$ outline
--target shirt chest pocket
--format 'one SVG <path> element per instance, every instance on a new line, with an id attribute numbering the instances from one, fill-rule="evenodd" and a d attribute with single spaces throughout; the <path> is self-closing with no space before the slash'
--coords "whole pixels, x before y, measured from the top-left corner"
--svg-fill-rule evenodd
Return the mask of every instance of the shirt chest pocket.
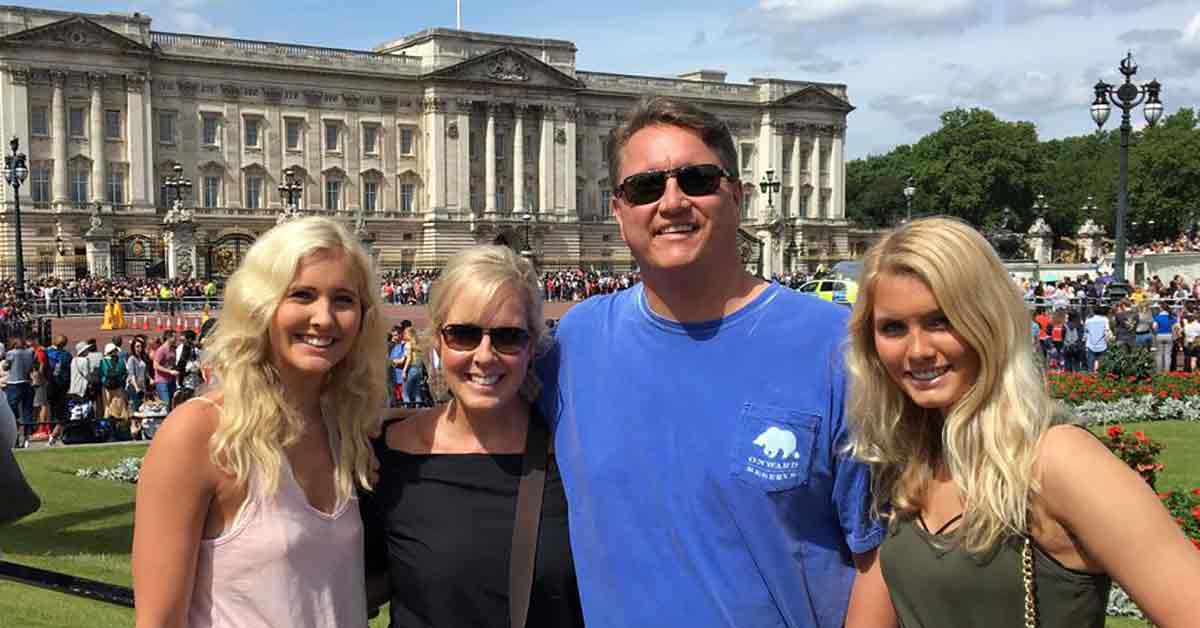
<path id="1" fill-rule="evenodd" d="M 793 489 L 807 484 L 822 417 L 816 412 L 752 404 L 745 404 L 739 417 L 731 452 L 730 471 L 734 477 L 750 485 L 769 492 Z"/>

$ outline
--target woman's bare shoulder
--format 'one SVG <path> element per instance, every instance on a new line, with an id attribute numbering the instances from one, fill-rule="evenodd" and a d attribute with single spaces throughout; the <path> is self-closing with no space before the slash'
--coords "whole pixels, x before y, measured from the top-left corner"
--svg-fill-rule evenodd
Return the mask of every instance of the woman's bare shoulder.
<path id="1" fill-rule="evenodd" d="M 434 407 L 411 410 L 402 415 L 402 420 L 396 420 L 389 423 L 384 434 L 384 442 L 389 449 L 411 453 L 431 453 L 434 441 L 434 428 L 438 414 L 442 411 L 442 407 Z"/>

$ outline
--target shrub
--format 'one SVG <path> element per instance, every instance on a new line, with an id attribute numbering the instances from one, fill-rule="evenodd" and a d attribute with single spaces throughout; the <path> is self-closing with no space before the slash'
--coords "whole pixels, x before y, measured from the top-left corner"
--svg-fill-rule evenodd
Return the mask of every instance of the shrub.
<path id="1" fill-rule="evenodd" d="M 1118 345 L 1109 348 L 1100 359 L 1098 373 L 1103 376 L 1111 375 L 1121 379 L 1135 378 L 1135 381 L 1148 381 L 1155 375 L 1156 371 L 1152 353 L 1146 348 L 1131 348 Z"/>
<path id="2" fill-rule="evenodd" d="M 80 468 L 75 472 L 78 477 L 98 478 L 121 482 L 137 483 L 140 475 L 141 458 L 130 457 L 122 459 L 115 467 L 107 469 Z"/>
<path id="3" fill-rule="evenodd" d="M 1164 505 L 1195 547 L 1200 551 L 1200 486 L 1189 491 L 1172 491 L 1158 494 Z"/>
<path id="4" fill-rule="evenodd" d="M 1159 455 L 1165 448 L 1163 444 L 1148 437 L 1140 431 L 1129 434 L 1120 425 L 1115 425 L 1108 428 L 1104 435 L 1099 438 L 1112 452 L 1140 475 L 1154 489 L 1158 471 L 1162 471 L 1163 465 L 1157 459 Z"/>

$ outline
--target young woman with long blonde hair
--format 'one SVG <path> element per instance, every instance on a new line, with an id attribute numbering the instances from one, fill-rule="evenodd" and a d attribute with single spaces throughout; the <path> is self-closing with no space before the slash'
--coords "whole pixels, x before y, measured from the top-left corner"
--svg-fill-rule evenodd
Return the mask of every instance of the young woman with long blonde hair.
<path id="1" fill-rule="evenodd" d="M 881 568 L 871 586 L 888 588 L 893 608 L 880 609 L 875 625 L 1013 627 L 1031 619 L 1044 628 L 1103 627 L 1110 578 L 1120 584 L 1159 627 L 1197 626 L 1196 606 L 1179 591 L 1200 590 L 1200 557 L 1146 483 L 1085 430 L 1072 425 L 1049 395 L 1029 337 L 1028 311 L 991 246 L 971 227 L 953 218 L 915 220 L 888 234 L 866 254 L 859 296 L 851 318 L 847 362 L 851 375 L 849 410 L 854 455 L 871 465 L 875 510 L 888 522 L 889 533 L 880 550 Z"/>
<path id="2" fill-rule="evenodd" d="M 384 327 L 371 262 L 355 239 L 340 224 L 325 218 L 304 218 L 275 227 L 256 242 L 228 283 L 220 320 L 207 340 L 205 360 L 218 377 L 212 389 L 175 409 L 160 428 L 144 461 L 137 493 L 133 561 L 138 626 L 365 626 L 367 621 L 362 547 L 364 540 L 355 487 L 367 487 L 371 461 L 369 435 L 377 430 L 386 398 L 384 382 Z"/>

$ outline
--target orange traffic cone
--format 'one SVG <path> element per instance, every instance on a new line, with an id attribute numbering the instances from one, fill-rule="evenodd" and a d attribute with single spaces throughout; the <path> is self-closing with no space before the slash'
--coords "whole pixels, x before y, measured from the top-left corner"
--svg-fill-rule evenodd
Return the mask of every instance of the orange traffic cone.
<path id="1" fill-rule="evenodd" d="M 148 314 L 143 314 L 142 319 L 143 323 L 142 330 L 145 331 L 150 331 L 150 327 Z"/>
<path id="2" fill-rule="evenodd" d="M 175 322 L 175 330 L 177 334 L 182 333 L 184 329 L 183 320 L 183 316 L 177 316 Z"/>
<path id="3" fill-rule="evenodd" d="M 193 329 L 196 334 L 199 335 L 201 331 L 201 326 L 202 326 L 200 318 L 198 317 L 193 319 Z"/>
<path id="4" fill-rule="evenodd" d="M 162 315 L 156 315 L 156 330 L 160 335 L 164 330 L 164 324 Z"/>

